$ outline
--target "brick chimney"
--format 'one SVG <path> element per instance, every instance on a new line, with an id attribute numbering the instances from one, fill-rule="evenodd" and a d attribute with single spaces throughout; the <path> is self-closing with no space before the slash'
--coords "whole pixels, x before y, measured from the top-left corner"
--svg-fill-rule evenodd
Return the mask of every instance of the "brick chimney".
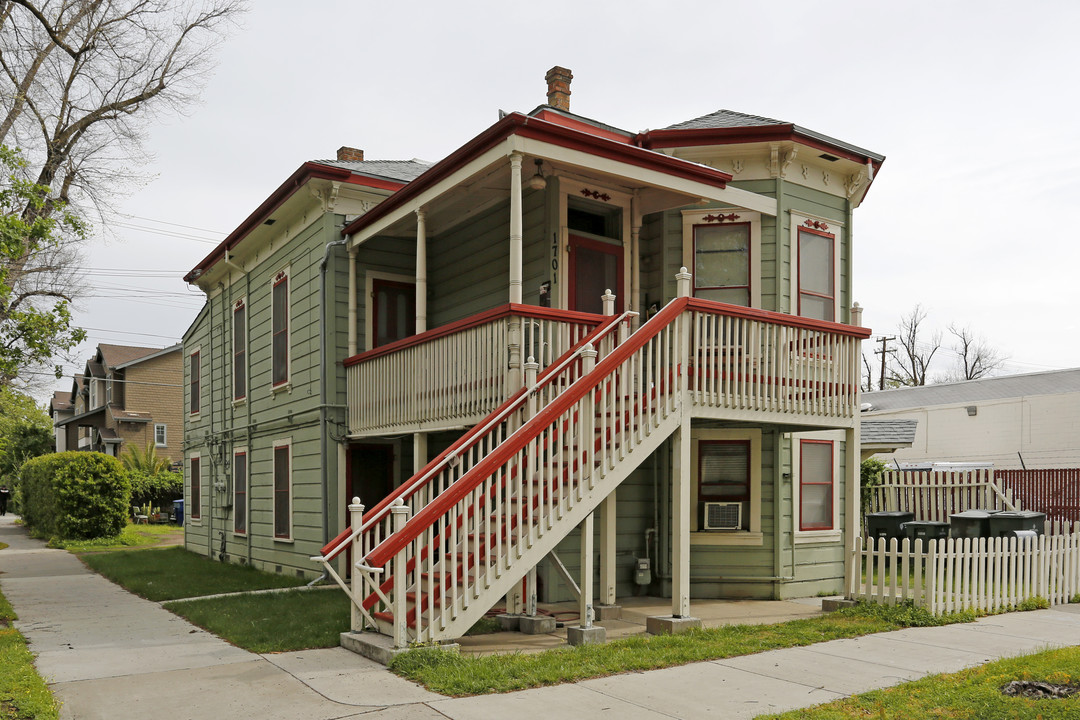
<path id="1" fill-rule="evenodd" d="M 548 84 L 547 96 L 548 100 L 548 105 L 566 111 L 570 109 L 569 99 L 571 92 L 569 87 L 573 77 L 570 70 L 556 65 L 548 71 L 545 78 Z"/>
<path id="2" fill-rule="evenodd" d="M 337 160 L 344 162 L 360 162 L 364 160 L 364 151 L 362 150 L 346 146 L 342 146 L 337 151 Z"/>

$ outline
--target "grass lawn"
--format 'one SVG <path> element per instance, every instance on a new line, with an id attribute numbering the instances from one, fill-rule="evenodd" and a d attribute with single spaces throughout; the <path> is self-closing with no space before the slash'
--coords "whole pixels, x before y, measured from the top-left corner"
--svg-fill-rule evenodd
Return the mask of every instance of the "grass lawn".
<path id="1" fill-rule="evenodd" d="M 337 588 L 325 589 L 298 589 L 285 592 L 167 603 L 166 608 L 235 645 L 253 652 L 279 652 L 339 646 L 339 634 L 350 627 L 349 598 Z"/>
<path id="2" fill-rule="evenodd" d="M 1005 696 L 999 690 L 1012 680 L 1037 680 L 1059 685 L 1080 685 L 1080 648 L 1072 647 L 997 661 L 957 673 L 932 676 L 891 688 L 871 692 L 808 709 L 801 709 L 778 715 L 761 716 L 758 720 L 769 718 L 775 720 L 841 720 L 886 718 L 890 720 L 926 718 L 1006 718 L 1024 720 L 1053 720 L 1080 717 L 1080 693 L 1065 699 L 1033 699 Z"/>
<path id="3" fill-rule="evenodd" d="M 438 693 L 455 696 L 495 693 L 576 681 L 619 673 L 664 668 L 695 662 L 750 654 L 773 649 L 798 646 L 921 625 L 934 625 L 973 620 L 975 614 L 958 614 L 950 617 L 936 618 L 917 608 L 861 605 L 825 616 L 791 621 L 770 625 L 738 625 L 698 630 L 679 635 L 637 636 L 615 640 L 602 645 L 589 645 L 551 650 L 538 653 L 483 656 L 467 656 L 424 648 L 405 653 L 390 663 L 393 671 Z"/>
<path id="4" fill-rule="evenodd" d="M 220 562 L 203 557 L 179 547 L 170 547 L 165 549 L 131 550 L 83 554 L 79 557 L 92 569 L 128 590 L 150 600 L 162 601 L 224 593 L 300 586 L 306 582 L 300 578 L 262 572 L 252 568 Z"/>
<path id="5" fill-rule="evenodd" d="M 49 542 L 49 547 L 64 549 L 74 552 L 100 551 L 153 545 L 162 541 L 165 537 L 183 532 L 182 527 L 171 525 L 157 525 L 141 524 L 137 525 L 129 523 L 119 536 L 111 538 L 98 538 L 90 540 L 62 540 L 54 539 Z"/>
<path id="6" fill-rule="evenodd" d="M 0 593 L 0 720 L 11 720 L 27 718 L 38 720 L 54 720 L 58 717 L 59 706 L 33 665 L 33 656 L 28 649 L 25 639 L 10 623 L 17 618 L 8 601 Z"/>

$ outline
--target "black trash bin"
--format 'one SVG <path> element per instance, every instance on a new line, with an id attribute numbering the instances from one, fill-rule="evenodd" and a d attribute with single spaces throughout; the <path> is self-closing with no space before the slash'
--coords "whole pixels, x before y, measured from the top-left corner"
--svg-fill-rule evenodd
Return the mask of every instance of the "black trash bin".
<path id="1" fill-rule="evenodd" d="M 866 517 L 869 537 L 877 539 L 882 538 L 889 539 L 893 538 L 902 539 L 904 535 L 902 527 L 905 523 L 912 521 L 914 517 L 913 512 L 899 511 L 882 511 L 884 512 L 867 513 Z"/>
<path id="2" fill-rule="evenodd" d="M 990 528 L 989 524 L 992 513 L 982 510 L 968 510 L 963 512 L 950 515 L 950 533 L 952 538 L 977 538 L 990 536 Z"/>
<path id="3" fill-rule="evenodd" d="M 949 523 L 937 521 L 910 521 L 905 524 L 904 528 L 906 535 L 912 542 L 912 548 L 916 539 L 922 539 L 924 549 L 930 540 L 934 539 L 943 540 L 949 538 Z"/>
<path id="4" fill-rule="evenodd" d="M 1031 531 L 1039 535 L 1043 534 L 1046 517 L 1045 513 L 1033 511 L 1004 511 L 991 516 L 989 522 L 990 536 L 995 537 L 1001 536 L 1012 537 L 1015 531 Z"/>
<path id="5" fill-rule="evenodd" d="M 173 501 L 174 512 L 176 523 L 182 526 L 184 517 L 184 499 L 179 499 Z"/>

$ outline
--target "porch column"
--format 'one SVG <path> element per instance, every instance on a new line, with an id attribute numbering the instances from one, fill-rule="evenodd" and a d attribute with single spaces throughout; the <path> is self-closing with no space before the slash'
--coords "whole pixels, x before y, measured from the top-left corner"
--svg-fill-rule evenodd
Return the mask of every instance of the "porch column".
<path id="1" fill-rule="evenodd" d="M 606 628 L 593 624 L 593 595 L 594 591 L 593 570 L 594 526 L 593 513 L 589 513 L 584 519 L 579 527 L 580 535 L 580 589 L 579 610 L 580 618 L 578 627 L 567 627 L 567 641 L 571 645 L 602 643 L 606 641 Z"/>
<path id="2" fill-rule="evenodd" d="M 844 531 L 844 547 L 848 550 L 845 554 L 845 593 L 853 587 L 854 573 L 858 572 L 854 557 L 855 543 L 862 531 L 861 510 L 861 433 L 860 418 L 856 415 L 853 426 L 845 430 L 845 485 L 846 501 Z M 859 408 L 859 401 L 857 397 L 855 407 Z"/>
<path id="3" fill-rule="evenodd" d="M 426 432 L 413 433 L 413 475 L 416 475 L 428 463 L 428 437 Z M 425 504 L 432 499 L 426 496 L 420 499 Z M 427 493 L 426 489 L 421 492 Z"/>
<path id="4" fill-rule="evenodd" d="M 612 491 L 600 505 L 600 600 L 601 606 L 598 610 L 597 619 L 604 620 L 617 618 L 618 614 L 614 607 L 616 603 L 616 491 Z"/>
<path id="5" fill-rule="evenodd" d="M 426 245 L 426 213 L 424 209 L 419 209 L 415 211 L 417 221 L 416 238 L 415 314 L 415 331 L 418 334 L 427 330 L 427 268 Z"/>
<path id="6" fill-rule="evenodd" d="M 640 267 L 641 263 L 640 232 L 643 220 L 640 205 L 639 191 L 635 190 L 631 200 L 631 235 L 630 239 L 631 253 L 630 284 L 631 282 L 630 296 L 624 305 L 628 310 L 639 312 L 641 285 Z M 640 315 L 632 319 L 635 327 L 642 321 Z"/>
<path id="7" fill-rule="evenodd" d="M 690 544 L 689 539 L 691 449 L 690 426 L 690 414 L 684 409 L 680 426 L 673 436 L 674 445 L 672 475 L 673 490 L 672 495 L 672 553 L 673 557 L 672 580 L 672 617 L 677 618 L 689 617 L 690 567 Z"/>
<path id="8" fill-rule="evenodd" d="M 523 252 L 522 248 L 523 238 L 523 219 L 521 169 L 523 156 L 519 153 L 515 152 L 510 155 L 511 170 L 510 175 L 510 235 L 509 302 L 521 304 L 522 298 Z"/>
<path id="9" fill-rule="evenodd" d="M 348 348 L 347 353 L 350 357 L 357 354 L 357 310 L 358 306 L 357 285 L 357 261 L 358 249 L 354 246 L 349 249 L 348 272 Z"/>

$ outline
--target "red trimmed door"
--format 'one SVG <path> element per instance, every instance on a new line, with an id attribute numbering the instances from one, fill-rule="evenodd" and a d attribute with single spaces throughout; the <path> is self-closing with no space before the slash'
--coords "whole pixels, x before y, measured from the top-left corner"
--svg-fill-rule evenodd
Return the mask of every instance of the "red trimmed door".
<path id="1" fill-rule="evenodd" d="M 415 284 L 409 283 L 376 279 L 372 281 L 373 323 L 373 348 L 414 335 L 416 324 Z"/>
<path id="2" fill-rule="evenodd" d="M 608 288 L 616 295 L 615 310 L 617 314 L 622 312 L 625 305 L 623 285 L 623 248 L 618 245 L 571 235 L 569 239 L 569 284 L 568 297 L 570 310 L 601 314 L 603 309 L 601 297 Z"/>

